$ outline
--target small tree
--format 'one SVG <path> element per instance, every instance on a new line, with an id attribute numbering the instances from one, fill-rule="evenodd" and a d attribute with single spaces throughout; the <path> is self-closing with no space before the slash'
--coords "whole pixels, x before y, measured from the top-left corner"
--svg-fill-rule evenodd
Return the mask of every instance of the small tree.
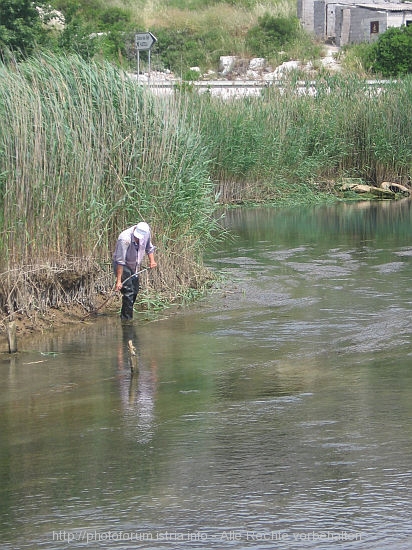
<path id="1" fill-rule="evenodd" d="M 378 40 L 373 46 L 374 60 L 372 68 L 376 72 L 380 73 L 384 76 L 388 77 L 405 75 L 412 72 L 412 26 L 403 26 L 401 27 L 391 27 L 386 32 L 379 36 Z"/>
<path id="2" fill-rule="evenodd" d="M 11 50 L 17 56 L 27 56 L 31 54 L 37 43 L 42 42 L 46 34 L 46 32 L 42 24 L 39 14 L 31 0 L 1 0 L 0 5 L 0 51 L 3 56 L 6 49 Z"/>
<path id="3" fill-rule="evenodd" d="M 128 57 L 128 47 L 129 37 L 135 28 L 131 20 L 130 12 L 124 9 L 116 7 L 106 8 L 96 17 L 96 28 L 100 34 L 99 39 L 96 45 L 96 49 L 102 57 L 116 63 L 123 64 L 124 59 Z"/>
<path id="4" fill-rule="evenodd" d="M 65 27 L 58 40 L 59 47 L 67 53 L 75 53 L 84 59 L 92 59 L 96 50 L 96 36 L 93 32 L 93 28 L 87 24 L 83 24 L 80 19 L 72 19 Z"/>

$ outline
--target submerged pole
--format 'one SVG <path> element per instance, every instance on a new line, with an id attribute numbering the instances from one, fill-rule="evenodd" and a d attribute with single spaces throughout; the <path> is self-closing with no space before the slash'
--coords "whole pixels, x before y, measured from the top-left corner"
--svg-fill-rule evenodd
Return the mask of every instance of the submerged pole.
<path id="1" fill-rule="evenodd" d="M 136 349 L 134 345 L 132 340 L 129 340 L 128 343 L 129 356 L 131 371 L 132 374 L 138 371 L 138 357 L 136 353 Z"/>
<path id="2" fill-rule="evenodd" d="M 9 353 L 16 353 L 17 351 L 17 341 L 16 326 L 15 321 L 10 321 L 7 325 L 7 334 L 9 350 Z"/>

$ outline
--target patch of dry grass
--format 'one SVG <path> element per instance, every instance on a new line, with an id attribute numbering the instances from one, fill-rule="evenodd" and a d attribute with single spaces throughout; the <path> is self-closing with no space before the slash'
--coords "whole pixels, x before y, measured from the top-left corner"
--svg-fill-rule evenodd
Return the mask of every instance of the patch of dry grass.
<path id="1" fill-rule="evenodd" d="M 171 6 L 166 0 L 147 0 L 131 4 L 120 0 L 107 0 L 107 7 L 127 8 L 131 15 L 131 19 L 139 22 L 143 21 L 146 31 L 156 27 L 176 29 L 186 28 L 199 31 L 212 27 L 219 28 L 223 31 L 236 34 L 239 29 L 247 29 L 256 24 L 259 17 L 267 13 L 275 17 L 287 17 L 296 15 L 296 3 L 290 0 L 258 2 L 247 8 L 241 5 L 234 5 L 223 2 L 209 5 L 200 2 L 196 9 L 190 9 L 186 7 Z"/>

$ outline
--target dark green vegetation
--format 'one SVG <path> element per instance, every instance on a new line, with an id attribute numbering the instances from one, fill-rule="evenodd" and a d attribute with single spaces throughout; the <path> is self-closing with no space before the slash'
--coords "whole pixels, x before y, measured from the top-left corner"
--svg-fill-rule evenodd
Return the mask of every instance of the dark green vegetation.
<path id="1" fill-rule="evenodd" d="M 0 7 L 0 51 L 4 50 L 5 47 L 9 48 L 12 52 L 16 52 L 16 55 L 28 55 L 33 51 L 33 47 L 36 42 L 42 42 L 44 34 L 42 24 L 39 15 L 32 2 L 28 0 L 2 0 Z"/>
<path id="2" fill-rule="evenodd" d="M 403 26 L 399 28 L 393 26 L 380 36 L 376 42 L 370 44 L 366 43 L 345 47 L 345 64 L 348 69 L 363 72 L 367 74 L 385 77 L 401 77 L 412 73 L 412 26 Z"/>
<path id="3" fill-rule="evenodd" d="M 48 50 L 60 54 L 76 53 L 85 59 L 104 59 L 128 69 L 136 69 L 136 52 L 134 48 L 134 36 L 136 32 L 150 30 L 158 39 L 152 53 L 152 67 L 161 70 L 168 69 L 185 78 L 191 66 L 199 66 L 202 70 L 217 69 L 220 55 L 235 55 L 252 57 L 257 55 L 267 57 L 274 65 L 290 58 L 313 59 L 319 58 L 321 49 L 300 27 L 297 20 L 295 3 L 288 0 L 283 4 L 276 0 L 267 0 L 263 3 L 252 0 L 245 2 L 205 2 L 198 0 L 190 2 L 169 2 L 155 6 L 143 1 L 132 4 L 125 2 L 118 3 L 99 0 L 80 2 L 73 0 L 52 0 L 46 4 L 36 3 L 43 8 L 41 17 L 29 0 L 5 0 L 0 5 L 0 49 L 4 59 L 10 57 L 9 48 L 15 58 L 24 58 L 40 50 Z M 64 26 L 50 25 L 56 19 L 55 8 L 64 15 Z M 142 68 L 147 61 L 146 51 L 141 56 Z"/>
<path id="4" fill-rule="evenodd" d="M 151 30 L 159 40 L 152 49 L 152 67 L 161 70 L 169 69 L 185 79 L 193 80 L 192 66 L 198 66 L 203 71 L 216 70 L 221 55 L 237 55 L 243 57 L 264 57 L 274 66 L 291 59 L 310 60 L 314 61 L 321 56 L 323 46 L 302 30 L 296 17 L 296 1 L 266 0 L 262 3 L 255 0 L 218 1 L 184 0 L 152 4 L 144 0 L 132 3 L 117 0 L 78 2 L 78 0 L 51 0 L 47 3 L 35 3 L 42 11 L 37 11 L 30 0 L 3 0 L 0 4 L 0 51 L 4 59 L 13 58 L 25 58 L 40 50 L 52 51 L 58 54 L 76 53 L 85 59 L 106 60 L 130 70 L 136 69 L 135 32 Z M 380 76 L 400 76 L 412 72 L 412 27 L 389 28 L 375 43 L 347 46 L 341 62 L 346 70 Z M 142 70 L 147 62 L 146 51 L 140 55 Z M 59 25 L 59 20 L 54 9 L 64 15 L 64 25 Z"/>
<path id="5" fill-rule="evenodd" d="M 384 34 L 380 36 L 377 42 L 372 48 L 372 54 L 374 58 L 372 65 L 374 72 L 380 73 L 384 76 L 401 76 L 412 73 L 412 26 L 406 26 L 399 28 L 389 28 Z"/>
<path id="6" fill-rule="evenodd" d="M 300 33 L 300 24 L 298 18 L 275 18 L 266 14 L 258 20 L 258 25 L 250 29 L 247 34 L 246 43 L 252 52 L 259 57 L 273 58 L 277 51 L 285 47 L 290 43 L 297 39 Z"/>
<path id="7" fill-rule="evenodd" d="M 303 59 L 313 59 L 319 56 L 320 49 L 300 27 L 295 16 L 295 6 L 291 3 L 280 4 L 273 0 L 268 0 L 264 5 L 251 1 L 245 4 L 241 2 L 224 3 L 218 2 L 174 2 L 165 4 L 164 8 L 159 10 L 143 2 L 132 5 L 125 2 L 121 6 L 100 0 L 82 3 L 72 0 L 53 0 L 43 7 L 43 22 L 30 0 L 5 0 L 0 6 L 0 48 L 7 57 L 7 48 L 11 49 L 15 57 L 26 57 L 39 49 L 47 49 L 59 53 L 75 53 L 86 59 L 104 59 L 127 68 L 136 68 L 136 53 L 134 49 L 134 32 L 150 29 L 159 40 L 153 49 L 153 67 L 159 69 L 169 69 L 184 77 L 191 66 L 199 66 L 203 69 L 217 69 L 220 55 L 262 55 L 275 62 L 285 60 L 297 55 Z M 65 25 L 59 29 L 47 24 L 55 17 L 54 8 L 64 14 Z M 147 60 L 142 53 L 142 64 Z M 262 9 L 267 10 L 260 15 Z"/>

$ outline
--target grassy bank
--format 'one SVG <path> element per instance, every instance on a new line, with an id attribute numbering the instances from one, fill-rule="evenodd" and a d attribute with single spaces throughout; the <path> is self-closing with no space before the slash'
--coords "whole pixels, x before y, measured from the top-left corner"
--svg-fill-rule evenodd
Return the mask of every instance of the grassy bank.
<path id="1" fill-rule="evenodd" d="M 408 183 L 412 165 L 411 136 L 412 78 L 371 93 L 362 80 L 334 77 L 317 84 L 316 94 L 299 95 L 293 82 L 288 89 L 268 88 L 261 98 L 227 101 L 182 90 L 168 97 L 156 97 L 110 65 L 87 63 L 76 57 L 43 56 L 18 66 L 0 67 L 0 248 L 2 263 L 0 274 L 0 309 L 4 321 L 15 312 L 29 313 L 76 302 L 87 310 L 93 308 L 96 293 L 109 291 L 113 283 L 109 259 L 119 231 L 143 218 L 152 225 L 158 250 L 158 267 L 147 281 L 148 294 L 140 295 L 147 308 L 161 300 L 174 301 L 190 288 L 196 293 L 208 277 L 202 266 L 202 252 L 212 241 L 217 203 L 273 201 L 277 204 L 324 201 L 323 191 L 332 191 L 334 181 L 353 176 L 376 183 L 386 180 Z"/>

